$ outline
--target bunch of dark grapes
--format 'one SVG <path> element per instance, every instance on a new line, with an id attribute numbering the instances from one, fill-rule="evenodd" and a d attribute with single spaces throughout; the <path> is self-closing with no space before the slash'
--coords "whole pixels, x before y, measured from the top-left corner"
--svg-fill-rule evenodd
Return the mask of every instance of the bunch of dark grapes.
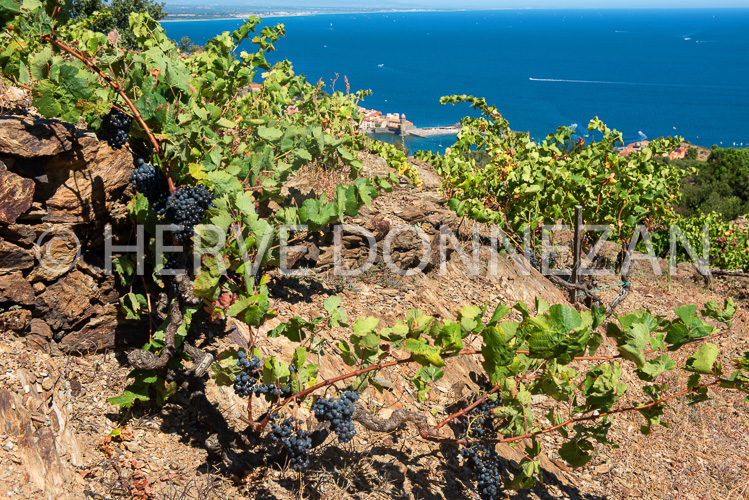
<path id="1" fill-rule="evenodd" d="M 495 450 L 493 445 L 490 447 L 479 442 L 475 442 L 461 448 L 461 454 L 468 462 L 473 469 L 475 473 L 477 481 L 477 489 L 482 500 L 490 500 L 499 497 L 499 488 L 502 483 L 502 478 L 500 472 L 500 466 L 499 457 Z"/>
<path id="2" fill-rule="evenodd" d="M 470 429 L 471 437 L 475 439 L 491 439 L 496 437 L 496 430 L 492 416 L 493 410 L 501 405 L 501 399 L 497 397 L 494 401 L 487 397 L 478 405 L 467 413 L 463 418 L 463 422 L 466 428 L 466 433 Z M 475 394 L 469 398 L 469 405 L 474 403 L 480 396 Z"/>
<path id="3" fill-rule="evenodd" d="M 542 257 L 536 250 L 533 253 L 529 255 L 529 259 L 532 266 L 540 272 L 542 271 Z M 548 269 L 553 269 L 556 267 L 558 254 L 555 252 L 550 252 L 547 257 L 548 257 Z"/>
<path id="4" fill-rule="evenodd" d="M 165 215 L 174 226 L 182 226 L 178 229 L 174 228 L 174 235 L 176 240 L 180 243 L 184 244 L 189 243 L 194 233 L 194 226 L 201 223 L 208 208 L 212 206 L 212 195 L 202 184 L 195 187 L 183 187 L 176 190 L 169 198 L 166 205 Z"/>
<path id="5" fill-rule="evenodd" d="M 301 471 L 309 467 L 309 454 L 311 447 L 311 443 L 310 432 L 304 431 L 299 427 L 301 421 L 291 418 L 284 419 L 279 425 L 275 421 L 275 416 L 271 431 L 270 436 L 273 441 L 282 444 L 287 450 L 292 468 L 297 471 Z"/>
<path id="6" fill-rule="evenodd" d="M 318 399 L 312 407 L 316 418 L 320 421 L 329 421 L 331 429 L 337 434 L 339 442 L 344 443 L 351 441 L 356 433 L 355 427 L 352 420 L 355 409 L 354 402 L 358 400 L 359 396 L 356 392 L 351 391 L 347 391 L 342 394 L 340 398 Z"/>
<path id="7" fill-rule="evenodd" d="M 103 119 L 101 127 L 101 139 L 106 140 L 113 149 L 118 149 L 128 143 L 130 130 L 132 122 L 132 118 L 123 112 L 113 108 Z"/>
<path id="8" fill-rule="evenodd" d="M 267 394 L 275 398 L 286 399 L 292 395 L 292 391 L 288 383 L 276 385 L 274 384 L 259 384 L 255 386 L 254 391 L 255 396 L 258 397 L 262 394 Z"/>
<path id="9" fill-rule="evenodd" d="M 257 356 L 253 355 L 248 358 L 247 353 L 243 351 L 239 351 L 237 365 L 243 369 L 237 376 L 234 383 L 235 392 L 242 397 L 247 397 L 253 392 L 262 368 L 262 362 Z"/>
<path id="10" fill-rule="evenodd" d="M 130 182 L 134 185 L 137 191 L 141 193 L 148 199 L 151 209 L 159 215 L 163 215 L 165 210 L 169 194 L 168 184 L 165 176 L 161 170 L 154 166 L 146 163 L 143 159 L 139 158 L 130 178 Z"/>
<path id="11" fill-rule="evenodd" d="M 498 496 L 501 483 L 500 465 L 499 458 L 493 445 L 486 445 L 481 441 L 497 438 L 497 432 L 493 417 L 494 410 L 501 405 L 501 400 L 498 396 L 495 401 L 487 397 L 481 403 L 461 417 L 458 422 L 463 429 L 458 434 L 459 439 L 476 440 L 461 447 L 461 453 L 475 473 L 479 493 L 482 500 L 492 499 Z M 471 405 L 479 398 L 479 394 L 473 394 L 467 403 Z M 484 385 L 485 389 L 489 389 L 489 384 L 485 381 Z"/>
<path id="12" fill-rule="evenodd" d="M 237 365 L 243 369 L 237 376 L 234 385 L 235 392 L 242 397 L 246 397 L 253 393 L 257 398 L 262 394 L 268 394 L 274 397 L 288 398 L 292 395 L 292 391 L 288 383 L 278 385 L 258 383 L 262 370 L 263 365 L 261 360 L 255 355 L 248 357 L 246 352 L 239 350 Z M 291 367 L 292 372 L 296 369 Z"/>

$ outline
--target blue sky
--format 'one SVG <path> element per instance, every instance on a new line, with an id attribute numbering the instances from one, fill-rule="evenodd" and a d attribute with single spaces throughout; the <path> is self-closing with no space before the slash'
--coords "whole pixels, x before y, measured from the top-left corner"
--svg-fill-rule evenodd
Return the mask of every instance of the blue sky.
<path id="1" fill-rule="evenodd" d="M 509 8 L 654 8 L 686 8 L 749 7 L 749 0 L 717 0 L 713 1 L 699 0 L 611 0 L 604 2 L 592 0 L 506 0 L 501 2 L 485 0 L 468 0 L 464 1 L 448 0 L 378 0 L 362 1 L 340 0 L 314 0 L 305 2 L 292 0 L 266 0 L 259 2 L 252 2 L 245 0 L 178 0 L 165 0 L 167 4 L 188 4 L 245 6 L 253 10 L 280 10 L 292 8 L 299 9 L 331 7 L 345 9 L 397 8 L 478 9 Z"/>

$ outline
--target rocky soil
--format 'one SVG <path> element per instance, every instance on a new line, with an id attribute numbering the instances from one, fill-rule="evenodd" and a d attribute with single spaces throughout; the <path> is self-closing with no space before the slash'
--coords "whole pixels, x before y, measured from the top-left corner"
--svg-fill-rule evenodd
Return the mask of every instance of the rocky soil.
<path id="1" fill-rule="evenodd" d="M 129 372 L 126 353 L 148 338 L 149 324 L 127 322 L 116 312 L 122 285 L 104 271 L 102 230 L 107 222 L 114 226 L 115 244 L 127 244 L 132 238 L 125 211 L 132 157 L 127 150 L 113 151 L 88 131 L 26 113 L 0 116 L 0 494 L 3 498 L 78 499 L 349 498 L 478 499 L 455 448 L 422 441 L 413 423 L 385 435 L 358 426 L 355 441 L 345 446 L 328 443 L 315 449 L 311 471 L 302 476 L 256 450 L 225 449 L 226 456 L 257 467 L 232 467 L 216 455 L 216 433 L 241 431 L 247 426 L 246 401 L 205 377 L 205 400 L 213 407 L 211 413 L 197 413 L 185 394 L 177 394 L 162 408 L 142 404 L 126 415 L 105 400 L 122 392 Z M 544 437 L 543 484 L 522 494 L 506 493 L 507 498 L 749 498 L 749 404 L 735 392 L 714 388 L 709 402 L 692 407 L 676 400 L 666 414 L 670 427 L 654 428 L 651 436 L 641 436 L 642 416 L 625 414 L 615 419 L 609 436 L 620 447 L 600 446 L 595 459 L 583 469 L 570 470 L 556 455 L 558 436 Z M 332 233 L 320 232 L 304 242 L 305 249 L 291 256 L 293 263 L 310 269 L 309 276 L 294 278 L 274 274 L 271 289 L 279 316 L 262 327 L 263 334 L 291 316 L 319 317 L 324 299 L 338 294 L 349 318 L 374 315 L 386 327 L 414 308 L 448 319 L 464 304 L 532 303 L 535 296 L 557 304 L 570 298 L 536 271 L 524 276 L 505 253 L 497 257 L 495 273 L 488 272 L 489 248 L 481 243 L 482 272 L 470 277 L 458 251 L 447 252 L 444 268 L 432 251 L 423 273 L 403 278 L 379 263 L 363 275 L 347 278 L 333 276 Z M 468 250 L 472 228 L 444 206 L 437 175 L 421 162 L 415 162 L 425 184 L 419 191 L 404 180 L 347 223 L 370 229 L 382 253 L 383 242 L 391 240 L 395 263 L 407 269 L 417 265 L 436 241 L 443 224 L 461 237 Z M 632 292 L 616 313 L 648 308 L 662 315 L 681 305 L 734 296 L 742 304 L 731 329 L 714 340 L 726 361 L 749 349 L 747 298 L 749 279 L 717 278 L 709 290 L 690 266 L 680 266 L 680 273 L 668 280 L 640 262 L 631 275 Z M 377 418 L 388 418 L 395 409 L 417 410 L 435 424 L 475 389 L 469 373 L 480 369 L 478 359 L 454 359 L 425 402 L 417 402 L 410 387 L 402 382 L 410 367 L 387 369 L 379 375 L 385 392 L 368 391 L 361 402 Z M 212 321 L 206 316 L 195 319 L 196 344 L 212 352 L 247 345 L 249 334 L 240 323 Z M 309 168 L 286 186 L 290 194 L 325 189 L 337 181 L 332 174 Z M 367 256 L 363 238 L 347 233 L 341 258 L 351 268 Z M 292 343 L 263 337 L 262 352 L 291 358 Z M 603 298 L 610 301 L 618 291 L 618 276 L 606 276 L 593 283 Z M 389 171 L 385 161 L 375 156 L 362 154 L 368 176 Z M 326 378 L 344 373 L 345 365 L 323 357 L 320 376 Z M 511 471 L 521 458 L 518 448 L 503 445 L 499 450 Z M 322 330 L 326 350 L 335 351 L 334 341 L 348 334 L 344 329 Z M 83 247 L 80 257 L 68 238 L 39 237 L 49 230 L 76 235 Z M 540 420 L 554 401 L 538 396 L 533 400 Z M 686 386 L 686 377 L 676 374 L 668 383 L 673 389 Z M 314 419 L 302 408 L 297 415 L 314 427 Z M 421 234 L 396 228 L 416 224 Z M 637 400 L 640 394 L 628 393 L 625 403 Z M 252 416 L 259 416 L 264 408 L 255 404 Z M 625 373 L 624 382 L 635 381 L 633 373 Z M 601 348 L 613 353 L 613 344 Z"/>

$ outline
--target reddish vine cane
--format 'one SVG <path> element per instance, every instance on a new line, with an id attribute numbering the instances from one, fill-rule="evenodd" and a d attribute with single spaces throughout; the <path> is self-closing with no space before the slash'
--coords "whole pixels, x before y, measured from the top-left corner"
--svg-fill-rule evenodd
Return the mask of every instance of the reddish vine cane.
<path id="1" fill-rule="evenodd" d="M 594 420 L 620 413 L 645 409 L 658 405 L 668 400 L 694 393 L 706 388 L 720 384 L 721 380 L 716 380 L 712 382 L 661 398 L 648 404 L 617 409 L 607 412 L 595 414 L 583 417 L 571 418 L 561 423 L 536 431 L 513 437 L 483 440 L 481 442 L 494 444 L 499 443 L 506 443 L 513 442 L 553 432 L 559 429 L 575 423 Z M 446 438 L 426 431 L 421 433 L 422 438 L 434 442 L 445 444 L 469 444 L 478 441 L 474 440 Z"/>
<path id="2" fill-rule="evenodd" d="M 155 153 L 159 155 L 161 151 L 158 141 L 155 137 L 132 101 L 127 95 L 120 85 L 102 71 L 95 63 L 79 52 L 60 41 L 52 34 L 46 34 L 41 37 L 43 41 L 49 42 L 65 52 L 79 60 L 85 64 L 101 78 L 123 99 L 133 114 L 136 120 L 144 130 L 154 148 Z M 170 194 L 174 193 L 176 188 L 170 174 L 168 165 L 164 164 L 164 168 L 166 175 Z"/>
<path id="3" fill-rule="evenodd" d="M 626 412 L 646 409 L 663 403 L 669 400 L 691 394 L 721 383 L 720 378 L 712 382 L 676 393 L 642 405 L 632 406 L 581 417 L 571 418 L 558 424 L 536 431 L 523 434 L 518 436 L 485 440 L 480 442 L 493 443 L 509 443 L 553 432 L 573 424 L 588 421 L 597 420 L 604 417 Z M 415 362 L 414 358 L 410 357 L 381 363 L 341 375 L 321 382 L 287 398 L 277 404 L 275 408 L 281 408 L 298 399 L 302 399 L 319 389 L 343 380 L 388 367 Z M 420 432 L 420 436 L 426 440 L 442 444 L 469 444 L 476 441 L 468 439 L 458 439 L 441 436 L 437 432 L 450 422 L 466 414 L 486 400 L 489 395 L 499 390 L 499 385 L 495 384 L 490 390 L 478 398 L 475 402 L 463 409 L 447 417 L 432 429 Z M 249 431 L 256 433 L 260 433 L 270 420 L 271 409 L 259 421 L 250 424 Z M 573 358 L 577 360 L 610 360 L 622 357 L 618 356 L 584 356 Z M 480 354 L 482 351 L 464 350 L 454 353 L 451 357 Z M 654 349 L 646 352 L 656 352 Z"/>

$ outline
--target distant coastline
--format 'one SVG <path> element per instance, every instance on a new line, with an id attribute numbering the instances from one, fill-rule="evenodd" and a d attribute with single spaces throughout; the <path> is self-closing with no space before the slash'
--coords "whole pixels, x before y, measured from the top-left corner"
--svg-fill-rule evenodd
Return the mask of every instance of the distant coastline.
<path id="1" fill-rule="evenodd" d="M 200 46 L 223 31 L 235 29 L 249 10 L 264 16 L 290 11 L 309 12 L 305 17 L 266 19 L 264 25 L 286 23 L 288 36 L 277 43 L 278 51 L 265 56 L 270 64 L 286 59 L 293 62 L 295 72 L 330 86 L 335 74 L 348 77 L 352 89 L 372 89 L 363 106 L 406 115 L 416 126 L 449 125 L 468 115 L 475 116 L 479 113 L 463 105 L 458 107 L 438 105 L 441 96 L 464 93 L 483 97 L 498 108 L 514 128 L 542 139 L 561 125 L 577 124 L 580 135 L 586 135 L 588 122 L 595 116 L 622 133 L 627 144 L 653 137 L 678 135 L 698 146 L 748 144 L 746 117 L 749 113 L 749 9 L 691 9 L 573 10 L 511 9 L 484 11 L 398 13 L 359 9 L 360 14 L 323 15 L 338 9 L 246 6 L 225 8 L 206 5 L 167 7 L 171 14 L 197 14 L 163 24 L 170 39 L 188 38 Z M 594 39 L 601 43 L 586 45 L 585 56 L 573 59 L 549 57 L 549 50 L 562 40 L 582 41 Z M 621 61 L 607 59 L 612 52 L 651 54 L 642 65 L 624 70 Z M 523 47 L 522 55 L 495 56 L 500 39 L 503 47 Z M 203 16 L 232 19 L 221 22 L 183 22 Z M 460 33 L 466 33 L 465 43 L 456 43 Z M 590 64 L 591 60 L 607 60 L 606 64 Z"/>
<path id="2" fill-rule="evenodd" d="M 289 12 L 285 11 L 253 12 L 240 13 L 228 16 L 225 15 L 221 16 L 211 17 L 199 14 L 168 14 L 161 22 L 214 21 L 241 20 L 246 19 L 251 16 L 260 17 L 264 19 L 270 18 L 289 17 L 304 17 L 324 15 L 342 15 L 365 14 L 415 13 L 434 12 L 463 12 L 468 9 L 379 9 L 377 10 L 358 10 L 336 11 L 327 12 L 325 11 L 307 11 Z"/>

